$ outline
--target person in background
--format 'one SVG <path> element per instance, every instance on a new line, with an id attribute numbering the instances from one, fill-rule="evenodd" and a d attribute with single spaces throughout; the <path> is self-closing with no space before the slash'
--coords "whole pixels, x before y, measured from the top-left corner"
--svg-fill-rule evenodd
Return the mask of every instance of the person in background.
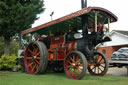
<path id="1" fill-rule="evenodd" d="M 104 34 L 108 34 L 108 29 L 105 25 L 103 28 L 103 30 Z"/>
<path id="2" fill-rule="evenodd" d="M 101 22 L 99 22 L 97 26 L 97 31 L 99 34 L 103 34 L 104 24 Z"/>
<path id="3" fill-rule="evenodd" d="M 89 25 L 89 31 L 91 34 L 95 34 L 95 27 L 94 22 L 90 22 Z"/>

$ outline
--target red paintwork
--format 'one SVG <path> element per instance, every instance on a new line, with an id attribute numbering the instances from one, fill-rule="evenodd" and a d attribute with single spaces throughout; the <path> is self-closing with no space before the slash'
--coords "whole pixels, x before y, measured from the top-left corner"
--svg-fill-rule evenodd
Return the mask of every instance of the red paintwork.
<path id="1" fill-rule="evenodd" d="M 69 51 L 76 50 L 77 50 L 76 44 L 77 46 L 77 41 L 72 41 L 74 42 L 70 42 L 66 43 L 65 47 L 66 46 L 67 47 L 66 52 L 67 54 Z"/>
<path id="2" fill-rule="evenodd" d="M 66 55 L 66 54 L 65 50 L 60 50 L 62 51 L 58 51 L 57 54 L 57 60 L 64 60 L 64 58 Z"/>
<path id="3" fill-rule="evenodd" d="M 51 38 L 51 42 L 52 46 L 54 44 L 64 44 L 65 43 L 65 39 L 64 38 L 66 37 L 62 36 L 58 36 L 60 37 L 55 37 Z"/>
<path id="4" fill-rule="evenodd" d="M 49 56 L 48 60 L 64 60 L 64 58 L 68 52 L 69 52 L 73 50 L 77 50 L 76 43 L 77 45 L 77 41 L 69 42 L 65 43 L 65 35 L 61 36 L 51 38 L 51 42 L 50 49 L 48 49 L 48 58 Z"/>
<path id="5" fill-rule="evenodd" d="M 57 55 L 56 50 L 47 50 L 49 51 L 48 55 L 48 57 L 49 55 L 48 60 L 56 60 L 56 53 Z"/>

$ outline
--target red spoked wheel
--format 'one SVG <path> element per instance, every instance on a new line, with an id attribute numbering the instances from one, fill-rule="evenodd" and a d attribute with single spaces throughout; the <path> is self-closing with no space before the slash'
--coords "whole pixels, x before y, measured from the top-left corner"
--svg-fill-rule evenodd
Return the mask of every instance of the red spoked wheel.
<path id="1" fill-rule="evenodd" d="M 86 72 L 87 66 L 87 62 L 85 57 L 84 54 L 78 51 L 71 51 L 71 53 L 70 51 L 66 57 L 65 56 L 64 65 L 64 69 L 67 76 L 72 79 L 79 79 L 83 78 Z"/>
<path id="2" fill-rule="evenodd" d="M 106 75 L 106 73 L 108 70 L 108 60 L 107 59 L 102 53 L 98 52 L 94 52 L 94 58 L 93 62 L 89 62 L 88 60 L 88 70 L 90 74 L 99 76 L 103 76 L 105 73 Z"/>
<path id="3" fill-rule="evenodd" d="M 25 59 L 24 57 L 25 62 L 25 66 L 28 73 L 33 74 L 37 74 L 44 73 L 46 69 L 48 61 L 48 52 L 46 47 L 44 43 L 37 41 L 39 42 L 33 42 L 29 44 L 25 51 Z"/>

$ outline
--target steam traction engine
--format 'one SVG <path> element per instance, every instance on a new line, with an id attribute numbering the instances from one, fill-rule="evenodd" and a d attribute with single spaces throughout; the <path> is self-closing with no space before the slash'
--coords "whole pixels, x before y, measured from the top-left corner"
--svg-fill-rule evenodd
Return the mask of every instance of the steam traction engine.
<path id="1" fill-rule="evenodd" d="M 108 62 L 106 58 L 102 53 L 96 52 L 96 51 L 95 47 L 100 43 L 112 40 L 105 34 L 110 31 L 109 30 L 109 23 L 117 21 L 117 17 L 114 14 L 107 10 L 103 8 L 95 7 L 88 7 L 76 12 L 61 18 L 52 21 L 34 28 L 26 30 L 22 32 L 22 35 L 26 35 L 29 33 L 33 34 L 34 32 L 39 33 L 40 37 L 37 41 L 34 41 L 29 44 L 25 50 L 25 59 L 24 57 L 25 62 L 25 66 L 28 73 L 33 74 L 38 74 L 45 73 L 46 69 L 51 68 L 56 72 L 61 72 L 64 70 L 66 74 L 69 78 L 76 79 L 81 79 L 85 75 L 87 68 L 89 72 L 89 73 L 93 75 L 103 76 L 107 71 L 108 69 Z M 41 37 L 41 35 L 46 35 L 46 37 Z"/>

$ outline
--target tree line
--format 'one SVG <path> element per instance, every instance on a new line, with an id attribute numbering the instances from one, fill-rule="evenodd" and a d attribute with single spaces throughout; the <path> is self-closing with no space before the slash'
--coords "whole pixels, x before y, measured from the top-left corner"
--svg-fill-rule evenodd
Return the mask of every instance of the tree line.
<path id="1" fill-rule="evenodd" d="M 44 12 L 45 8 L 44 7 L 44 0 L 0 0 L 0 37 L 3 37 L 4 43 L 4 53 L 8 55 L 10 54 L 10 45 L 11 39 L 16 33 L 20 33 L 18 34 L 22 33 L 20 32 L 26 29 L 31 28 L 31 27 L 35 20 L 36 20 L 40 17 L 37 17 L 37 14 L 39 14 L 43 12 Z"/>

